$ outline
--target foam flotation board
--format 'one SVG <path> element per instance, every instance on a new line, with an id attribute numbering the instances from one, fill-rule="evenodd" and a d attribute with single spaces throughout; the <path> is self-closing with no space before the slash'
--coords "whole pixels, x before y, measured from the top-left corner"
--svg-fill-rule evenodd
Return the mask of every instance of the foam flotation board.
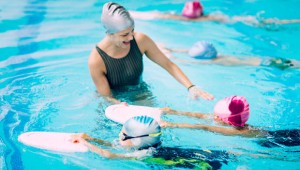
<path id="1" fill-rule="evenodd" d="M 49 151 L 68 152 L 87 152 L 88 148 L 84 145 L 81 143 L 75 143 L 71 142 L 71 139 L 72 133 L 49 132 L 48 132 L 28 132 L 21 134 L 18 138 L 19 142 L 20 142 L 26 145 L 42 149 L 51 150 Z"/>
<path id="2" fill-rule="evenodd" d="M 106 108 L 105 113 L 106 117 L 118 123 L 123 124 L 129 119 L 135 116 L 147 116 L 151 117 L 160 123 L 162 111 L 158 108 L 149 107 L 145 106 L 128 105 L 120 104 L 115 104 L 117 105 L 112 105 Z"/>

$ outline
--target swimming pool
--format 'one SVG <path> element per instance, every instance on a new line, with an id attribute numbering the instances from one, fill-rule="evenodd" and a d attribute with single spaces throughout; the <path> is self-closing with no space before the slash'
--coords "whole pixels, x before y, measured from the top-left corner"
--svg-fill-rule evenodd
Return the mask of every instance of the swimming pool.
<path id="1" fill-rule="evenodd" d="M 0 149 L 1 157 L 0 161 L 1 169 L 151 169 L 149 165 L 139 161 L 108 160 L 92 153 L 60 154 L 27 147 L 21 144 L 17 140 L 18 135 L 24 132 L 33 131 L 84 132 L 112 141 L 117 136 L 120 126 L 105 119 L 104 110 L 107 105 L 95 92 L 95 88 L 88 71 L 87 62 L 90 50 L 104 35 L 104 30 L 99 22 L 100 12 L 103 2 L 95 1 L 63 1 L 29 0 L 12 4 L 6 1 L 0 1 L 0 71 L 0 107 L 1 133 Z M 186 90 L 163 70 L 146 59 L 143 79 L 150 87 L 153 96 L 145 105 L 154 105 L 158 107 L 168 106 L 180 110 L 211 112 L 214 105 L 221 98 L 235 94 L 246 96 L 251 106 L 251 114 L 248 123 L 255 126 L 259 126 L 272 130 L 299 127 L 300 95 L 299 70 L 288 70 L 282 71 L 275 68 L 261 67 L 228 67 L 213 65 L 206 65 L 178 64 L 193 82 L 214 95 L 216 99 L 212 102 L 203 100 L 195 101 L 188 100 L 186 96 Z M 199 23 L 192 23 L 173 21 L 144 21 L 136 20 L 136 30 L 146 33 L 156 41 L 173 48 L 188 48 L 195 42 L 199 40 L 208 40 L 215 44 L 220 53 L 245 56 L 277 56 L 293 59 L 300 60 L 299 44 L 300 30 L 300 24 L 277 26 L 266 29 L 253 27 L 242 23 L 230 24 L 225 25 L 211 22 Z M 222 169 L 296 169 L 299 164 L 299 147 L 283 148 L 263 148 L 256 144 L 254 139 L 222 136 L 202 131 L 170 129 L 164 131 L 163 140 L 163 146 L 180 146 L 188 148 L 203 148 L 251 153 L 265 152 L 284 158 L 298 158 L 298 162 L 269 159 L 255 158 L 243 155 L 223 166 Z M 289 19 L 300 18 L 298 10 L 299 1 L 295 0 L 286 1 L 274 0 L 271 5 L 268 0 L 259 1 L 251 0 L 239 1 L 231 0 L 203 1 L 207 13 L 214 11 L 220 11 L 229 15 L 256 15 L 264 10 L 263 17 L 276 17 L 280 19 Z M 159 1 L 138 2 L 131 0 L 127 1 L 117 1 L 131 10 L 145 11 L 152 10 L 171 11 L 180 12 L 184 1 Z M 168 117 L 174 121 L 187 121 L 194 124 L 196 120 L 177 117 Z M 182 54 L 173 54 L 179 57 L 186 57 Z M 155 169 L 160 169 L 160 166 L 151 166 Z M 282 6 L 289 10 L 283 11 Z"/>

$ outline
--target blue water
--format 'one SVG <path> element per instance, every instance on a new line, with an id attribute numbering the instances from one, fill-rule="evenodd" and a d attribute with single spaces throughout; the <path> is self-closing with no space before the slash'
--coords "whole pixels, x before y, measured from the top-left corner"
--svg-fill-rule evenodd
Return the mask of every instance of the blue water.
<path id="1" fill-rule="evenodd" d="M 94 85 L 90 77 L 87 62 L 90 51 L 105 34 L 99 20 L 102 6 L 104 2 L 92 0 L 86 1 L 66 1 L 28 0 L 15 3 L 5 0 L 0 2 L 0 130 L 0 169 L 146 169 L 152 169 L 149 165 L 139 161 L 108 160 L 92 153 L 61 154 L 27 147 L 17 142 L 17 136 L 24 132 L 35 131 L 84 132 L 111 141 L 116 138 L 121 126 L 106 120 L 104 116 L 104 109 L 109 104 L 96 94 Z M 214 105 L 221 98 L 235 94 L 246 96 L 251 106 L 251 114 L 248 123 L 271 130 L 294 128 L 299 127 L 300 95 L 300 70 L 279 70 L 275 68 L 246 66 L 240 67 L 229 67 L 213 65 L 197 65 L 177 63 L 193 82 L 214 95 L 216 99 L 212 102 L 202 100 L 194 101 L 188 100 L 186 90 L 162 69 L 145 58 L 144 80 L 150 87 L 153 96 L 147 101 L 136 101 L 131 103 L 150 105 L 158 107 L 168 106 L 178 110 L 197 111 L 211 113 Z M 300 24 L 293 24 L 278 26 L 274 25 L 267 28 L 258 28 L 243 23 L 229 24 L 220 24 L 211 22 L 195 23 L 176 21 L 146 21 L 136 20 L 136 31 L 143 32 L 150 36 L 153 40 L 172 48 L 188 48 L 198 40 L 208 40 L 214 44 L 220 53 L 241 56 L 278 56 L 291 59 L 300 60 L 299 44 L 300 36 Z M 289 151 L 299 151 L 300 147 L 264 148 L 256 144 L 255 139 L 249 139 L 237 137 L 228 137 L 207 132 L 191 130 L 167 129 L 163 135 L 163 146 L 182 146 L 188 148 L 205 148 L 241 152 L 245 152 L 235 160 L 223 165 L 222 169 L 297 169 L 299 165 L 299 153 Z M 246 0 L 242 1 L 230 0 L 217 0 L 213 1 L 203 0 L 205 13 L 210 13 L 216 11 L 232 16 L 237 15 L 256 15 L 263 12 L 262 17 L 284 19 L 300 19 L 300 14 L 298 10 L 300 0 L 275 0 L 271 2 L 267 0 Z M 157 1 L 129 1 L 115 1 L 125 5 L 128 9 L 141 11 L 158 10 L 168 12 L 172 11 L 179 13 L 185 0 L 169 1 L 165 0 Z M 267 158 L 253 158 L 248 155 L 259 152 L 268 153 L 277 156 L 280 160 Z M 197 123 L 197 120 L 173 116 L 166 118 L 171 121 Z M 185 54 L 174 54 L 175 56 L 185 58 Z M 153 169 L 160 169 L 160 166 L 152 166 Z M 293 160 L 297 161 L 288 161 L 283 158 Z"/>

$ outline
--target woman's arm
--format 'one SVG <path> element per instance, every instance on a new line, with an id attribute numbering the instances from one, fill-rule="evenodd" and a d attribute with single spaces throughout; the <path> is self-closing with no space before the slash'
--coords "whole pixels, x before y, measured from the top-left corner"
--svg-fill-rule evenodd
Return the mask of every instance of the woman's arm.
<path id="1" fill-rule="evenodd" d="M 96 87 L 99 94 L 100 94 L 108 100 L 108 101 L 113 103 L 116 104 L 120 103 L 120 101 L 116 99 L 112 96 L 110 87 L 107 79 L 105 75 L 105 71 L 106 71 L 104 63 L 99 55 L 95 49 L 93 49 L 90 55 L 88 63 L 89 68 L 92 79 Z"/>
<path id="2" fill-rule="evenodd" d="M 193 84 L 192 83 L 179 67 L 166 57 L 159 49 L 156 45 L 149 37 L 144 34 L 140 33 L 136 33 L 135 36 L 141 50 L 141 51 L 145 53 L 148 58 L 159 65 L 167 71 L 179 82 L 184 86 L 187 88 L 191 86 Z M 214 97 L 210 94 L 206 92 L 199 89 L 197 92 L 196 96 L 198 97 L 198 96 L 203 98 L 207 100 L 212 100 L 213 98 Z"/>
<path id="3" fill-rule="evenodd" d="M 145 50 L 145 53 L 148 58 L 159 65 L 167 71 L 179 82 L 187 88 L 191 85 L 193 84 L 177 65 L 170 61 L 159 49 L 156 45 L 149 37 L 145 35 L 141 35 L 142 40 L 141 43 Z"/>
<path id="4" fill-rule="evenodd" d="M 170 108 L 161 108 L 160 110 L 164 113 L 168 114 L 181 115 L 186 116 L 193 117 L 197 118 L 202 119 L 212 118 L 212 115 L 202 113 L 196 112 L 187 112 L 174 110 Z"/>

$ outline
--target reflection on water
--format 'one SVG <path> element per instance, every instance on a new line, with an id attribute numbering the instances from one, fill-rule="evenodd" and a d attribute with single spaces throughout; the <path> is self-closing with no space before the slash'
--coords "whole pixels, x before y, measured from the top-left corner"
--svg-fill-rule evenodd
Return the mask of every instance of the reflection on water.
<path id="1" fill-rule="evenodd" d="M 12 13 L 17 11 L 24 14 L 8 19 L 0 14 L 1 21 L 0 33 L 2 40 L 0 46 L 0 126 L 2 126 L 0 148 L 1 157 L 0 166 L 4 169 L 39 169 L 43 168 L 70 169 L 98 169 L 100 164 L 105 169 L 144 169 L 150 167 L 136 161 L 120 161 L 108 160 L 91 153 L 64 155 L 26 147 L 17 143 L 17 136 L 22 132 L 35 130 L 46 131 L 85 132 L 97 137 L 112 141 L 117 138 L 121 125 L 106 119 L 104 112 L 109 103 L 95 92 L 95 87 L 90 77 L 87 65 L 88 56 L 90 51 L 105 34 L 99 20 L 100 13 L 103 2 L 97 1 L 82 2 L 47 1 L 28 0 L 30 1 L 4 6 Z M 251 105 L 251 115 L 248 123 L 272 130 L 294 128 L 299 126 L 300 95 L 299 70 L 282 70 L 266 67 L 225 67 L 212 65 L 208 66 L 179 65 L 194 83 L 215 95 L 216 99 L 212 101 L 197 100 L 187 102 L 187 91 L 167 73 L 163 71 L 152 62 L 145 61 L 146 66 L 143 74 L 144 80 L 140 85 L 125 88 L 114 92 L 115 96 L 122 101 L 138 105 L 165 107 L 171 105 L 174 109 L 188 111 L 203 111 L 211 113 L 217 100 L 233 94 L 242 95 L 248 98 Z M 185 23 L 173 21 L 136 21 L 136 30 L 148 34 L 154 41 L 163 43 L 168 47 L 182 47 L 187 48 L 195 42 L 201 40 L 211 41 L 218 46 L 220 53 L 247 56 L 278 56 L 300 60 L 297 39 L 299 33 L 290 28 L 294 28 L 298 30 L 300 26 L 286 26 L 278 32 L 259 29 L 243 24 L 224 25 L 213 23 Z M 207 147 L 229 151 L 234 150 L 250 153 L 270 153 L 289 158 L 293 157 L 299 159 L 299 147 L 265 149 L 258 146 L 254 140 L 230 137 L 192 130 L 165 129 L 163 136 L 163 146 L 177 146 L 201 148 Z M 242 156 L 237 158 L 239 164 L 245 165 L 245 169 L 253 167 L 270 168 L 293 169 L 295 162 L 290 163 L 281 161 L 252 158 Z M 159 1 L 151 5 L 144 2 L 131 1 L 125 6 L 133 10 L 150 10 L 168 8 L 163 10 L 181 9 L 183 2 Z M 216 8 L 229 12 L 232 16 L 239 12 L 233 10 L 228 11 L 224 6 L 218 8 L 220 4 L 230 4 L 231 2 L 206 1 L 207 11 L 212 11 Z M 177 122 L 190 122 L 184 117 L 168 116 L 167 120 Z M 243 5 L 243 9 L 238 10 L 243 14 L 250 4 L 239 0 L 238 6 Z M 239 165 L 232 164 L 224 169 L 235 169 Z M 0 1 L 0 13 L 7 13 Z M 254 5 L 267 2 L 250 2 Z M 16 6 L 21 6 L 22 10 L 17 10 Z M 191 122 L 203 123 L 193 119 Z M 255 15 L 260 9 L 251 13 Z M 50 163 L 54 167 L 47 167 Z M 284 4 L 288 4 L 282 1 L 277 1 Z M 236 2 L 231 4 L 236 7 Z M 151 167 L 158 169 L 162 167 Z"/>
<path id="2" fill-rule="evenodd" d="M 21 155 L 12 137 L 16 136 L 23 132 L 26 125 L 30 119 L 29 113 L 31 112 L 30 105 L 34 104 L 34 97 L 31 93 L 32 86 L 34 86 L 40 82 L 40 76 L 36 74 L 38 68 L 30 68 L 18 71 L 22 67 L 26 67 L 37 63 L 36 59 L 31 59 L 29 54 L 27 60 L 19 65 L 6 65 L 7 71 L 11 71 L 11 73 L 3 76 L 11 76 L 9 77 L 4 77 L 0 78 L 7 80 L 1 83 L 1 87 L 5 87 L 9 90 L 2 93 L 2 100 L 10 103 L 6 103 L 0 107 L 5 107 L 9 104 L 11 107 L 5 115 L 4 119 L 0 122 L 4 130 L 3 139 L 6 148 L 4 152 L 5 163 L 8 169 L 23 169 L 23 165 Z M 19 55 L 35 53 L 34 52 L 39 50 L 38 44 L 33 42 L 39 34 L 39 25 L 43 20 L 46 13 L 45 1 L 29 1 L 27 5 L 24 8 L 24 19 L 27 22 L 16 32 L 18 37 L 17 43 L 18 45 L 17 52 L 11 50 L 12 54 L 6 53 L 6 55 L 17 59 Z M 5 110 L 7 108 L 1 108 L 1 110 Z M 13 103 L 9 102 L 13 100 Z"/>
<path id="3" fill-rule="evenodd" d="M 144 81 L 139 84 L 134 86 L 128 86 L 117 89 L 112 92 L 115 97 L 121 101 L 126 102 L 130 104 L 146 106 L 156 106 L 157 104 L 155 100 L 155 96 L 153 94 L 151 90 L 151 87 Z"/>

